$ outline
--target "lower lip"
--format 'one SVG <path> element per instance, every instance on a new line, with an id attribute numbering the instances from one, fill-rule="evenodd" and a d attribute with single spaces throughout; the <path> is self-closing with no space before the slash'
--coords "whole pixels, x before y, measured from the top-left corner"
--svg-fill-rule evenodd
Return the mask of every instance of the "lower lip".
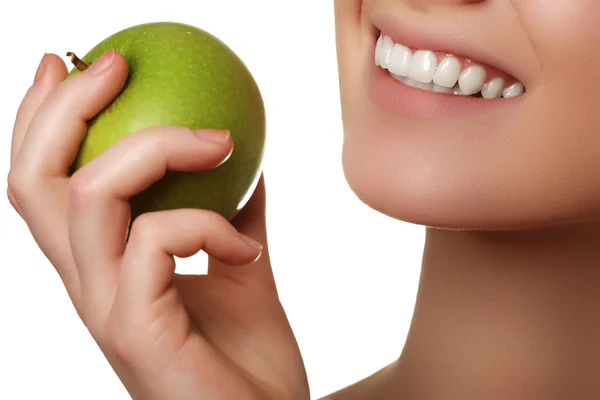
<path id="1" fill-rule="evenodd" d="M 396 114 L 417 118 L 426 119 L 475 116 L 519 103 L 525 95 L 507 99 L 486 99 L 469 96 L 437 93 L 408 86 L 392 77 L 388 71 L 378 66 L 371 60 L 369 87 L 369 95 L 373 102 L 386 111 Z"/>

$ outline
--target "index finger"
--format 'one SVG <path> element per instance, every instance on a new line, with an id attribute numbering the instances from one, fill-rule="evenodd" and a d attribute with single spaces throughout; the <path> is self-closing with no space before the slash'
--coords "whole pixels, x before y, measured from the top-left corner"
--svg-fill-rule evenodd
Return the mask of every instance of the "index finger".
<path id="1" fill-rule="evenodd" d="M 45 54 L 38 66 L 33 84 L 28 89 L 18 109 L 14 125 L 11 143 L 11 167 L 20 149 L 22 143 L 26 132 L 33 118 L 40 106 L 53 89 L 65 79 L 68 73 L 66 65 L 57 55 L 51 54 Z"/>

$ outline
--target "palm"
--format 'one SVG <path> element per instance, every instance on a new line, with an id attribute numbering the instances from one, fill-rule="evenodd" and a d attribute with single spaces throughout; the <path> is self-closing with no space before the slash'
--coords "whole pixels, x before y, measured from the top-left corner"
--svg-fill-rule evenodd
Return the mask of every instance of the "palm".
<path id="1" fill-rule="evenodd" d="M 245 281 L 241 283 L 225 277 L 210 276 L 182 276 L 176 281 L 180 294 L 192 323 L 200 334 L 222 354 L 226 361 L 230 361 L 241 368 L 252 384 L 268 388 L 279 395 L 279 398 L 297 398 L 297 393 L 305 392 L 306 378 L 302 359 L 288 321 L 274 289 L 259 281 Z"/>
<path id="2" fill-rule="evenodd" d="M 179 320 L 187 325 L 190 321 L 194 328 L 188 340 L 200 340 L 208 342 L 217 355 L 207 360 L 206 355 L 188 354 L 195 359 L 202 359 L 227 368 L 216 368 L 223 375 L 217 380 L 226 382 L 231 387 L 237 386 L 241 392 L 235 394 L 235 399 L 252 398 L 247 392 L 249 387 L 257 398 L 296 399 L 308 398 L 308 386 L 302 358 L 289 323 L 279 299 L 273 277 L 267 247 L 262 256 L 255 264 L 234 267 L 228 266 L 210 257 L 208 275 L 176 275 L 175 286 L 188 317 Z M 266 243 L 266 235 L 264 221 L 265 197 L 264 183 L 261 179 L 252 199 L 233 223 L 240 232 L 248 233 Z"/>

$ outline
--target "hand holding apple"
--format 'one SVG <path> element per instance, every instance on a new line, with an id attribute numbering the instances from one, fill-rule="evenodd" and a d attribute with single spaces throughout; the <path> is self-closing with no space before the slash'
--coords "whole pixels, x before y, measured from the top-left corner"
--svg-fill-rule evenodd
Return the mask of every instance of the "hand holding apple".
<path id="1" fill-rule="evenodd" d="M 242 131 L 243 121 L 254 120 L 232 104 L 224 106 L 222 119 L 193 122 L 194 128 L 173 124 L 156 108 L 149 114 L 138 104 L 153 104 L 148 91 L 129 101 L 123 95 L 128 76 L 128 60 L 118 51 L 108 51 L 83 71 L 69 77 L 66 65 L 57 55 L 44 56 L 34 83 L 21 103 L 13 134 L 8 194 L 12 204 L 26 222 L 36 242 L 58 272 L 81 318 L 134 399 L 188 399 L 235 400 L 256 399 L 300 400 L 309 398 L 306 374 L 295 338 L 279 301 L 269 259 L 265 221 L 265 193 L 262 179 L 249 202 L 230 223 L 226 217 L 257 172 L 254 166 L 243 174 L 245 162 L 257 165 L 254 151 L 249 161 L 243 157 L 219 166 L 230 154 L 236 139 L 236 149 L 258 149 L 262 130 Z M 132 223 L 127 243 L 125 239 L 131 215 L 130 201 L 167 174 L 188 173 L 207 185 L 194 186 L 195 180 L 172 181 L 176 192 L 166 191 L 148 197 L 150 206 Z M 202 249 L 209 254 L 208 275 L 184 276 L 174 274 L 175 256 L 187 257 Z M 216 201 L 207 187 L 231 193 L 238 198 L 219 211 L 183 207 L 194 202 L 198 194 L 207 194 L 199 205 Z M 103 109 L 104 115 L 91 124 L 96 134 L 86 137 L 88 125 Z M 229 188 L 219 179 L 229 176 L 235 183 Z M 199 111 L 194 107 L 188 114 L 191 121 Z M 225 131 L 208 128 L 231 128 L 231 137 Z M 129 129 L 122 129 L 118 122 L 129 125 Z"/>

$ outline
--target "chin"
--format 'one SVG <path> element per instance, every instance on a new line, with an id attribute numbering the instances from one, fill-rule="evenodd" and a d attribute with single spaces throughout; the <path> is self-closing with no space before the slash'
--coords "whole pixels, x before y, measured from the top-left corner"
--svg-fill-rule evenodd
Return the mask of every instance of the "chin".
<path id="1" fill-rule="evenodd" d="M 457 230 L 503 231 L 510 230 L 530 230 L 561 225 L 568 225 L 600 220 L 599 197 L 588 190 L 570 190 L 578 186 L 558 187 L 549 176 L 546 184 L 533 185 L 526 179 L 502 179 L 502 170 L 493 171 L 487 170 L 480 173 L 465 173 L 469 168 L 468 160 L 458 168 L 455 164 L 443 165 L 425 157 L 419 160 L 410 156 L 409 152 L 402 154 L 389 147 L 346 138 L 344 144 L 342 161 L 346 180 L 355 195 L 370 208 L 395 219 L 409 223 L 433 228 Z"/>

